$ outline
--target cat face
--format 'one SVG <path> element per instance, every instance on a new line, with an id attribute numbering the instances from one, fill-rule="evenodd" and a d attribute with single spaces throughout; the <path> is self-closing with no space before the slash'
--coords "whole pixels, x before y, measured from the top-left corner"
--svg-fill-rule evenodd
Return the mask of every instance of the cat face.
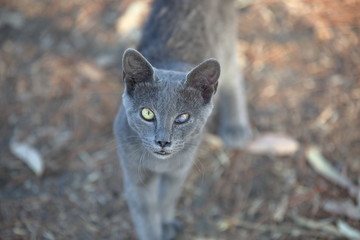
<path id="1" fill-rule="evenodd" d="M 216 60 L 208 60 L 196 67 L 188 73 L 160 70 L 153 68 L 142 55 L 134 50 L 128 50 L 124 55 L 123 64 L 124 68 L 125 91 L 123 95 L 123 105 L 125 109 L 129 125 L 138 135 L 141 140 L 143 147 L 156 157 L 162 159 L 167 158 L 183 149 L 191 146 L 191 140 L 198 137 L 208 118 L 212 109 L 211 97 L 215 93 L 220 69 Z"/>

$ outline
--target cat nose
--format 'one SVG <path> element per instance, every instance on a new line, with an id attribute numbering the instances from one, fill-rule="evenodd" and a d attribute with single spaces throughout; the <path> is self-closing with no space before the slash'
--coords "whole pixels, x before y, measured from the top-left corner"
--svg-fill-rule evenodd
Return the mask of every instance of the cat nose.
<path id="1" fill-rule="evenodd" d="M 156 141 L 156 145 L 157 144 L 163 148 L 167 146 L 170 146 L 171 142 L 167 141 Z"/>

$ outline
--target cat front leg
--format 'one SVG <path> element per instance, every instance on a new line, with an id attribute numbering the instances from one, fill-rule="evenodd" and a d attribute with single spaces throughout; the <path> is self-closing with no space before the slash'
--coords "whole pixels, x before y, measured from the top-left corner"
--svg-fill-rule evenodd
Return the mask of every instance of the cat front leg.
<path id="1" fill-rule="evenodd" d="M 156 174 L 151 174 L 151 176 L 147 176 L 144 182 L 131 181 L 134 179 L 125 178 L 125 189 L 126 193 L 127 201 L 135 228 L 139 240 L 162 240 L 161 216 L 160 211 L 158 205 L 158 194 L 159 176 Z"/>
<path id="2" fill-rule="evenodd" d="M 176 235 L 182 229 L 182 225 L 179 221 L 175 219 L 175 212 L 177 201 L 182 191 L 182 187 L 186 178 L 188 174 L 188 171 L 170 175 L 168 174 L 162 174 L 160 181 L 160 187 L 159 198 L 161 214 L 162 224 L 162 240 L 170 240 L 175 239 Z"/>

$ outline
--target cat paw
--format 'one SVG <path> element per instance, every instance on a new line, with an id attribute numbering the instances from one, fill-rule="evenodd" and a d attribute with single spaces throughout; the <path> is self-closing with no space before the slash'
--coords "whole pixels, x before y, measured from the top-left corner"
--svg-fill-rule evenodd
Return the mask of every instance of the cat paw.
<path id="1" fill-rule="evenodd" d="M 232 149 L 241 149 L 251 140 L 253 136 L 251 128 L 248 126 L 243 126 L 237 125 L 239 126 L 229 126 L 225 127 L 222 129 L 220 129 L 219 134 L 222 139 L 223 140 L 226 147 Z"/>
<path id="2" fill-rule="evenodd" d="M 167 223 L 163 223 L 162 226 L 162 240 L 174 240 L 179 232 L 182 230 L 183 226 L 181 222 L 177 220 L 174 220 L 174 221 Z"/>

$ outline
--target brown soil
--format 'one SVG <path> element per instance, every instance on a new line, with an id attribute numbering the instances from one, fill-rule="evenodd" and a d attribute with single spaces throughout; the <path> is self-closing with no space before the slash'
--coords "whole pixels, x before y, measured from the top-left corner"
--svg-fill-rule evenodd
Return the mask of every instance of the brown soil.
<path id="1" fill-rule="evenodd" d="M 360 27 L 359 1 L 301 0 L 259 0 L 247 5 L 239 0 L 239 49 L 243 54 L 242 62 L 245 74 L 251 122 L 257 136 L 267 131 L 285 133 L 300 141 L 300 150 L 291 156 L 281 157 L 274 155 L 254 155 L 244 152 L 225 153 L 204 143 L 199 153 L 197 164 L 187 182 L 180 202 L 178 214 L 185 227 L 179 239 L 342 239 L 324 231 L 299 224 L 299 216 L 316 221 L 324 221 L 333 227 L 339 219 L 360 230 L 359 222 L 350 218 L 325 212 L 321 206 L 325 200 L 352 199 L 346 191 L 320 176 L 307 163 L 305 153 L 307 146 L 315 145 L 337 169 L 358 184 L 360 169 Z M 66 1 L 2 0 L 0 12 L 0 155 L 0 239 L 134 239 L 134 233 L 122 189 L 122 179 L 112 132 L 112 122 L 116 113 L 122 91 L 120 62 L 122 53 L 133 42 L 116 31 L 116 22 L 134 1 L 128 0 Z M 25 164 L 10 153 L 8 145 L 11 139 L 26 142 L 40 151 L 45 160 L 45 173 L 38 178 Z"/>

